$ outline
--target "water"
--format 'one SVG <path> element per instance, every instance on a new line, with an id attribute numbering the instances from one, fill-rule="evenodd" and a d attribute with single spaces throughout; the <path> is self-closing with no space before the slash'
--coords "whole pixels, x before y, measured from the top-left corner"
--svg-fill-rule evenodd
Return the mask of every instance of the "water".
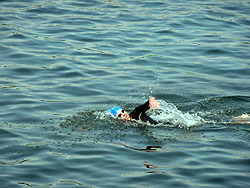
<path id="1" fill-rule="evenodd" d="M 245 113 L 250 113 L 250 56 L 249 52 L 250 36 L 250 1 L 217 1 L 213 0 L 205 1 L 194 0 L 190 1 L 112 1 L 98 0 L 94 1 L 60 0 L 54 1 L 28 0 L 22 1 L 6 0 L 0 2 L 0 107 L 0 187 L 161 187 L 249 187 L 250 167 L 250 120 L 246 118 L 234 118 Z M 157 126 L 143 124 L 136 122 L 119 122 L 106 115 L 106 111 L 113 105 L 120 106 L 130 111 L 138 104 L 144 103 L 150 95 L 159 100 L 161 108 L 149 114 L 160 122 Z"/>

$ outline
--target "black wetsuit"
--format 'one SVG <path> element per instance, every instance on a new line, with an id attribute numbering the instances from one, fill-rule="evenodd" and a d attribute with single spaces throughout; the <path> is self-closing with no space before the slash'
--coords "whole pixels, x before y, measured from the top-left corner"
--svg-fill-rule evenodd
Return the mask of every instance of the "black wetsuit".
<path id="1" fill-rule="evenodd" d="M 129 115 L 132 119 L 139 120 L 140 120 L 144 122 L 148 122 L 152 124 L 157 124 L 157 122 L 148 116 L 145 112 L 150 109 L 149 105 L 149 101 L 148 100 L 145 104 L 137 106 Z"/>

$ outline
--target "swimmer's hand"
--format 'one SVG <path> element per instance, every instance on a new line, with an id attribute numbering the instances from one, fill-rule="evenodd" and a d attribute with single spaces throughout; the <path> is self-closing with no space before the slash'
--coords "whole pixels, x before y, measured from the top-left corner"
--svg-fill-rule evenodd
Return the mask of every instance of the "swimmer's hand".
<path id="1" fill-rule="evenodd" d="M 154 97 L 150 97 L 149 100 L 149 106 L 151 110 L 159 108 L 159 104 Z"/>

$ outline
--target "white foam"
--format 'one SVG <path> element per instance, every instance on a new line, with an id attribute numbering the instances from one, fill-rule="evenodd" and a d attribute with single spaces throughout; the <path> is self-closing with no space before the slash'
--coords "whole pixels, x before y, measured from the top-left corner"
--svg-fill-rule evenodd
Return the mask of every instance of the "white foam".
<path id="1" fill-rule="evenodd" d="M 186 113 L 179 110 L 177 108 L 174 104 L 170 103 L 168 103 L 162 100 L 158 100 L 158 101 L 160 105 L 159 109 L 153 111 L 153 112 L 150 116 L 154 119 L 162 124 L 166 124 L 167 125 L 169 123 L 174 126 L 177 126 L 185 128 L 189 128 L 195 126 L 201 125 L 204 121 L 201 117 L 196 114 L 191 114 L 187 112 Z"/>

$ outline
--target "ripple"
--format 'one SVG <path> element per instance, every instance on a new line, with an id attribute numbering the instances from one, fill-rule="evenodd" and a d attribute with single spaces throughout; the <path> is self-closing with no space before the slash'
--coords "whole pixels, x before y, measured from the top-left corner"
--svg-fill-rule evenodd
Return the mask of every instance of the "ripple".
<path id="1" fill-rule="evenodd" d="M 234 121 L 234 117 L 250 112 L 249 105 L 249 34 L 247 30 L 249 23 L 249 1 L 232 2 L 204 1 L 105 1 L 101 0 L 87 1 L 70 0 L 66 1 L 39 1 L 1 1 L 0 26 L 0 47 L 1 53 L 0 78 L 0 131 L 1 135 L 0 150 L 0 183 L 4 187 L 177 187 L 249 187 L 249 123 Z M 178 111 L 170 110 L 165 121 L 174 116 L 177 123 L 175 125 L 145 126 L 120 122 L 105 116 L 106 110 L 115 104 L 130 110 L 142 103 L 151 95 L 174 106 Z M 189 122 L 196 122 L 193 126 L 186 127 Z M 202 120 L 196 125 L 198 116 Z"/>

